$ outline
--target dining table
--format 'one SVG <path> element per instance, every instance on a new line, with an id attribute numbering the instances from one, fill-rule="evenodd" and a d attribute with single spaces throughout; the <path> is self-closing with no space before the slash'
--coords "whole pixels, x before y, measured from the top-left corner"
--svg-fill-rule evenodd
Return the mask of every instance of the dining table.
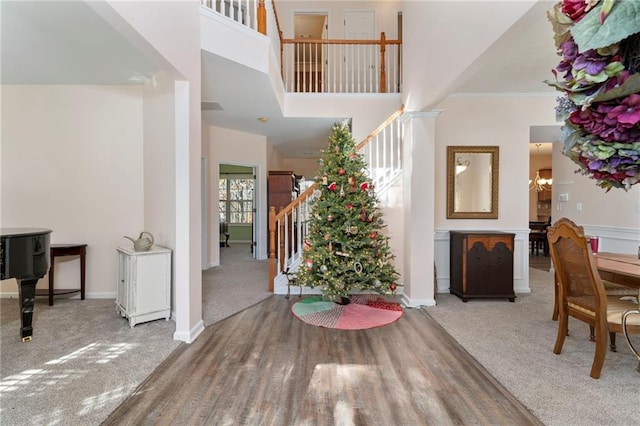
<path id="1" fill-rule="evenodd" d="M 633 254 L 601 252 L 594 254 L 597 270 L 602 279 L 626 286 L 627 287 L 639 289 L 639 298 L 640 296 L 640 257 Z M 637 369 L 640 373 L 640 350 L 634 347 L 627 333 L 626 323 L 628 316 L 640 314 L 640 303 L 637 309 L 629 310 L 624 313 L 622 323 L 623 329 L 623 333 L 631 350 L 638 360 L 638 365 Z"/>
<path id="2" fill-rule="evenodd" d="M 597 269 L 601 278 L 608 281 L 629 287 L 640 289 L 640 258 L 633 254 L 601 252 L 594 254 Z"/>

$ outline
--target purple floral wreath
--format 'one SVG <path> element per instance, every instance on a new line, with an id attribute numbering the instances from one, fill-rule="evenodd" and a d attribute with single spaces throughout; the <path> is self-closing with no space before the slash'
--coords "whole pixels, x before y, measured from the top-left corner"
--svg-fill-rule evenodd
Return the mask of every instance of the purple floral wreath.
<path id="1" fill-rule="evenodd" d="M 548 13 L 548 17 L 553 26 L 555 42 L 562 60 L 553 71 L 556 81 L 546 83 L 564 93 L 558 99 L 556 114 L 559 121 L 564 121 L 561 138 L 563 145 L 563 154 L 579 165 L 578 172 L 597 180 L 597 185 L 609 191 L 613 187 L 627 189 L 640 181 L 640 2 L 627 0 L 561 0 Z"/>

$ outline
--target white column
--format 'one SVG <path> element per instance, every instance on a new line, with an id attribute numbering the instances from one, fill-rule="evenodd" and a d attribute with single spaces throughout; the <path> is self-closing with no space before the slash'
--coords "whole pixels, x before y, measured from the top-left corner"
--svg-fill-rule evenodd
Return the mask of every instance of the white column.
<path id="1" fill-rule="evenodd" d="M 176 236 L 174 256 L 175 278 L 173 295 L 175 299 L 173 303 L 176 323 L 174 338 L 191 344 L 204 329 L 202 317 L 202 284 L 200 246 L 200 154 L 200 144 L 190 144 L 190 85 L 188 81 L 176 81 L 175 86 L 175 201 L 175 224 Z"/>
<path id="2" fill-rule="evenodd" d="M 435 305 L 434 290 L 434 230 L 435 216 L 434 212 L 435 200 L 435 120 L 439 112 L 405 112 L 404 117 L 404 194 L 404 248 L 403 301 L 407 306 L 414 307 L 423 305 L 430 306 Z"/>

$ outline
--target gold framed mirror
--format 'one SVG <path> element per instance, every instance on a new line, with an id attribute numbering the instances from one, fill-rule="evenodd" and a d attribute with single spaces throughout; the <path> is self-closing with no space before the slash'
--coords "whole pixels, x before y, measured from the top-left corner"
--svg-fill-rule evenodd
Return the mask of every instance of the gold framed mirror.
<path id="1" fill-rule="evenodd" d="M 498 186 L 499 146 L 447 146 L 447 219 L 498 219 Z"/>

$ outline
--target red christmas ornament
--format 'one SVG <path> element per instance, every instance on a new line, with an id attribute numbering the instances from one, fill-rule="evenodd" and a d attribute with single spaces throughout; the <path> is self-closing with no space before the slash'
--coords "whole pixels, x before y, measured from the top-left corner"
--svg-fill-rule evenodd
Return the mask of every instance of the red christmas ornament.
<path id="1" fill-rule="evenodd" d="M 362 191 L 367 191 L 369 187 L 369 183 L 368 182 L 364 182 L 360 184 L 360 189 L 364 190 Z"/>
<path id="2" fill-rule="evenodd" d="M 348 208 L 346 209 L 351 209 L 353 208 L 353 204 L 351 203 L 347 203 L 346 207 Z"/>
<path id="3" fill-rule="evenodd" d="M 375 232 L 371 232 L 369 236 L 371 239 L 375 239 L 377 237 L 377 233 L 374 231 Z"/>
<path id="4" fill-rule="evenodd" d="M 328 187 L 328 188 L 330 191 L 334 191 L 336 189 L 337 185 L 337 183 L 336 182 L 332 182 Z"/>
<path id="5" fill-rule="evenodd" d="M 397 287 L 395 287 L 397 286 L 393 283 L 389 285 L 389 289 L 392 291 L 395 291 Z"/>
<path id="6" fill-rule="evenodd" d="M 339 169 L 338 173 L 341 177 L 342 176 L 345 174 L 345 170 L 341 168 L 342 169 Z"/>

